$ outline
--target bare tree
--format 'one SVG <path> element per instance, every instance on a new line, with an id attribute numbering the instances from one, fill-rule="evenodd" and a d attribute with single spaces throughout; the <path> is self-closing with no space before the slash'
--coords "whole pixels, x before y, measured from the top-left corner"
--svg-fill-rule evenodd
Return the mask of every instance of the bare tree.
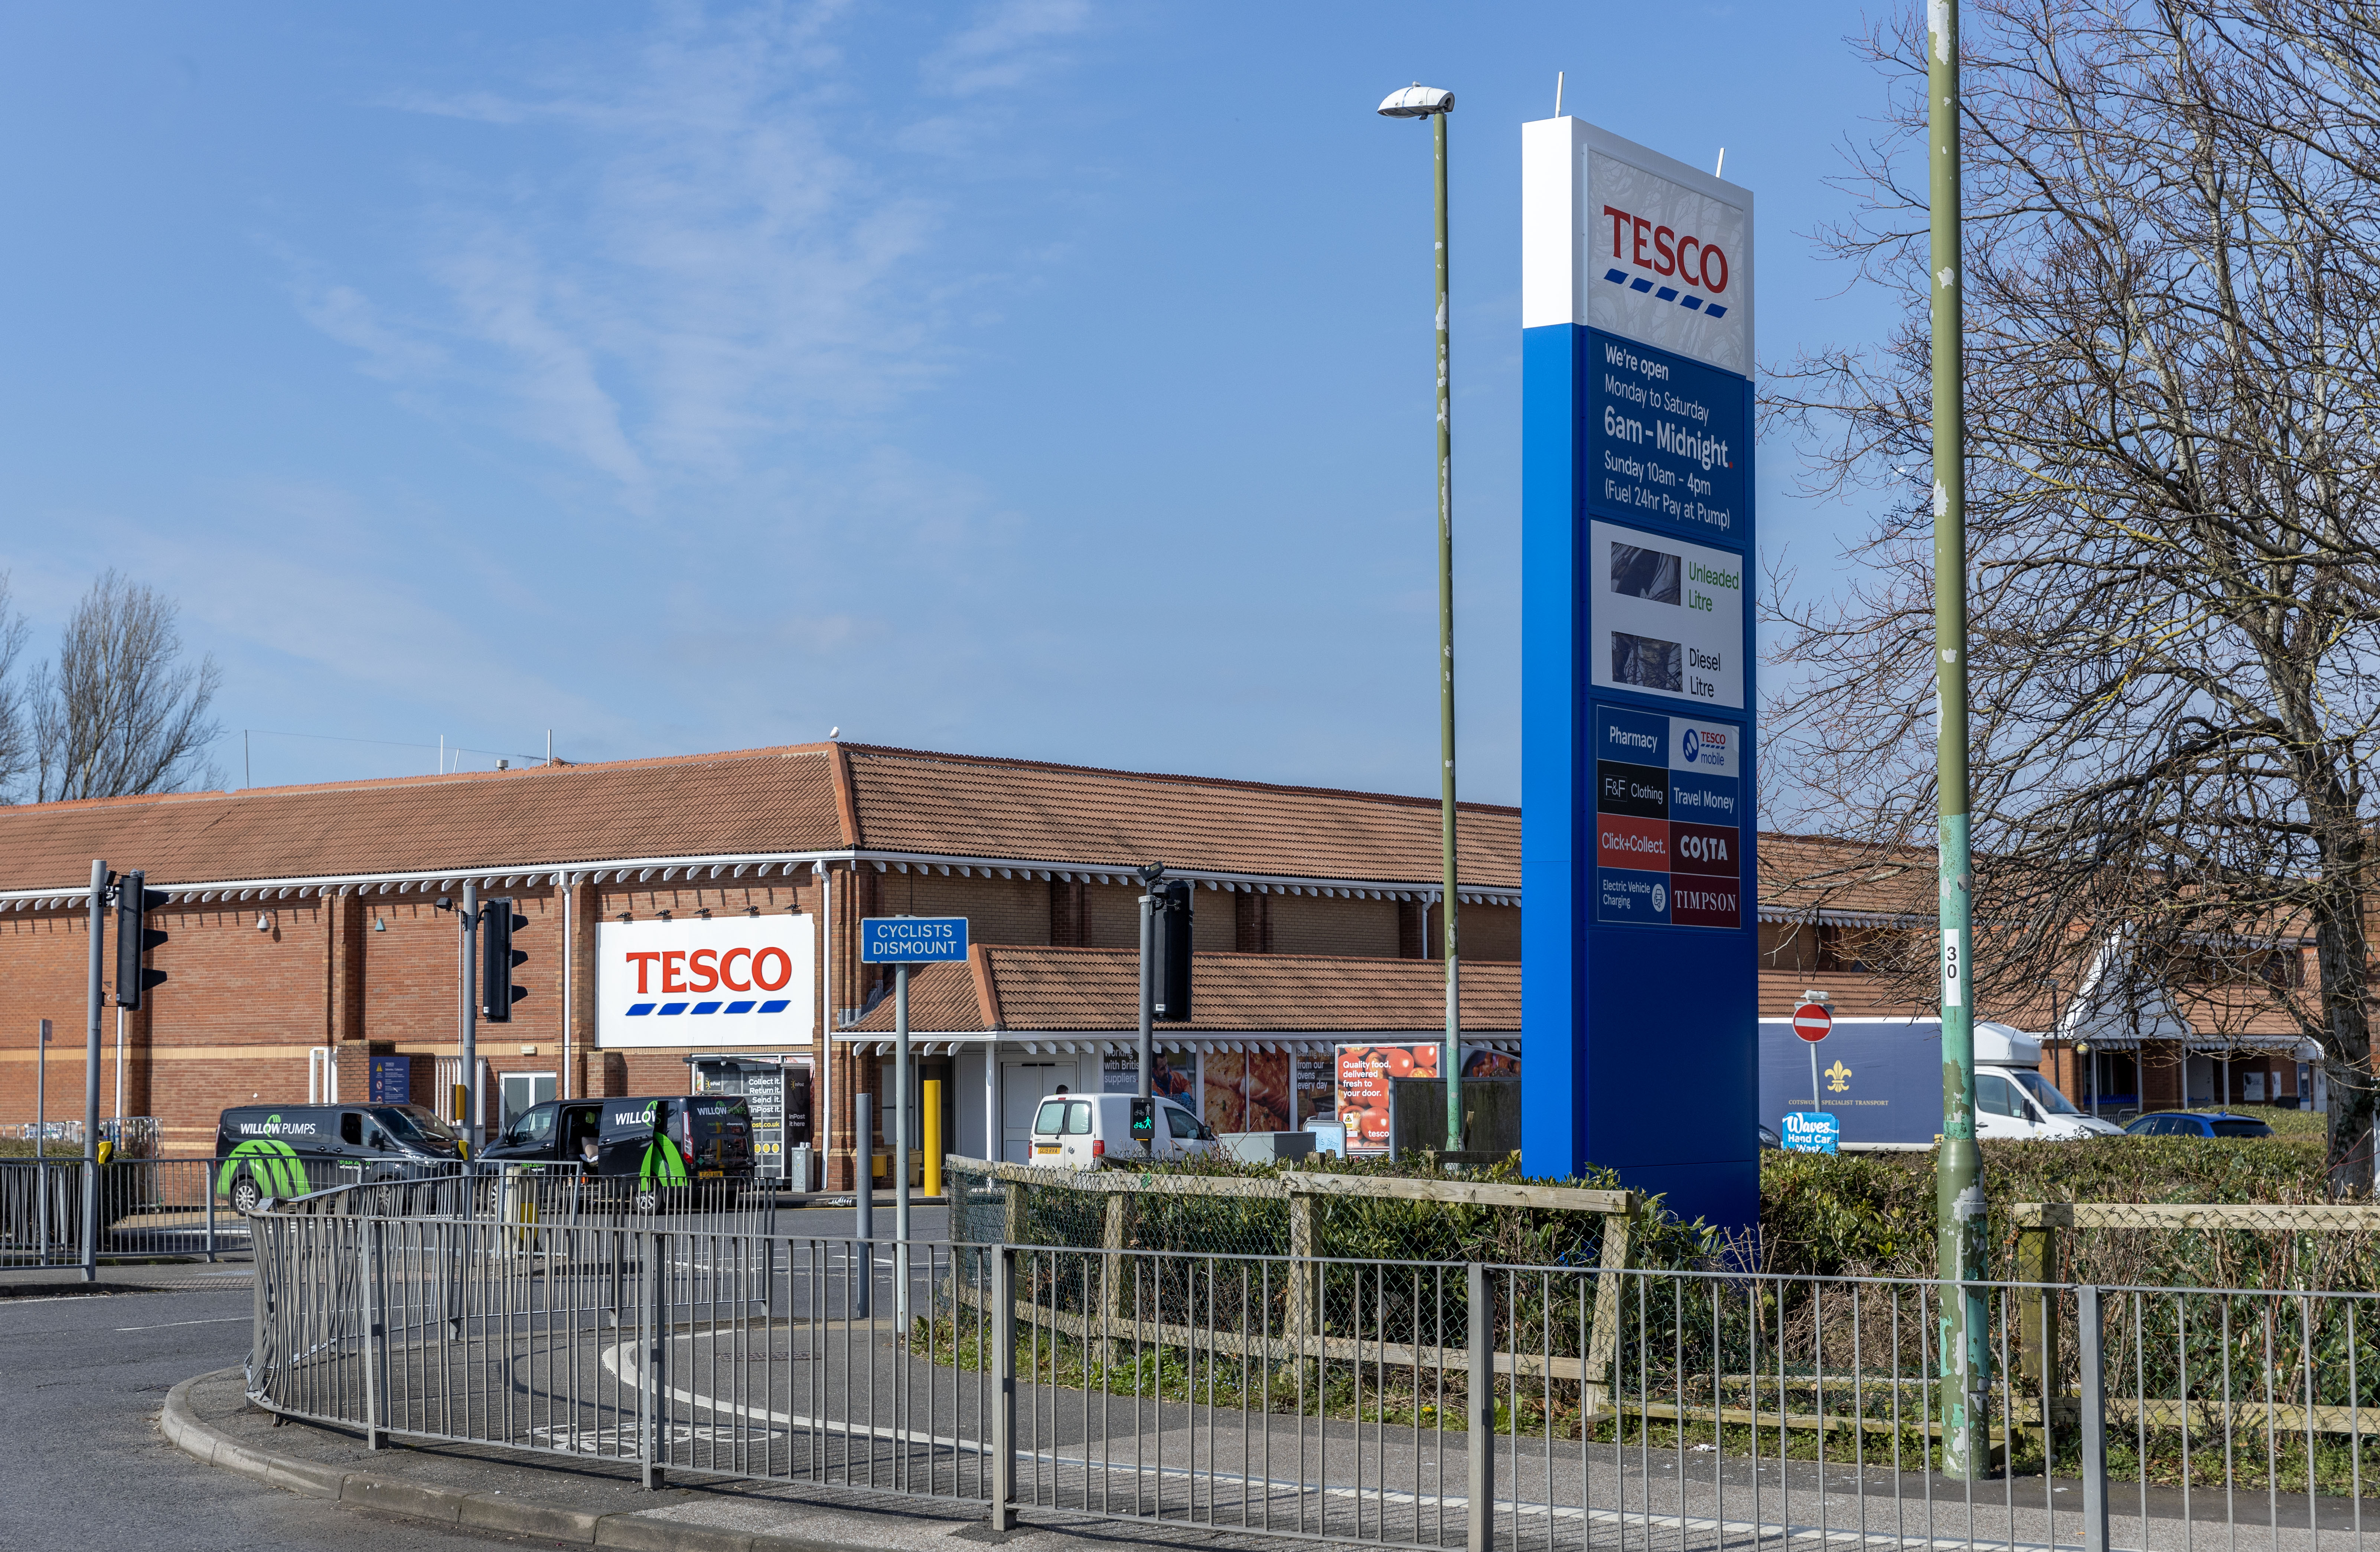
<path id="1" fill-rule="evenodd" d="M 203 753 L 221 730 L 206 715 L 219 684 L 219 671 L 211 656 L 185 665 L 176 606 L 146 586 L 128 582 L 111 568 L 94 582 L 63 631 L 58 659 L 37 669 L 31 686 L 36 801 L 176 791 L 218 780 Z"/>
<path id="2" fill-rule="evenodd" d="M 0 795 L 13 789 L 33 764 L 33 736 L 25 690 L 16 670 L 29 634 L 27 621 L 11 605 L 11 576 L 0 570 Z"/>
<path id="3" fill-rule="evenodd" d="M 2071 988 L 2118 945 L 2133 996 L 2181 980 L 2205 984 L 2227 1028 L 2277 1012 L 2320 1044 L 2329 1081 L 2329 1155 L 2335 1188 L 2367 1182 L 2374 1103 L 2365 910 L 2376 862 L 2369 802 L 2380 706 L 2380 74 L 2337 62 L 2340 36 L 2365 60 L 2379 35 L 2368 7 L 2210 0 L 1970 0 L 1965 8 L 1966 308 L 1977 978 L 1984 996 L 2027 1000 L 2048 975 Z M 1904 324 L 1876 351 L 1809 354 L 1771 378 L 1767 415 L 1808 436 L 1826 488 L 1880 492 L 1886 514 L 1851 552 L 1858 578 L 1839 600 L 1784 612 L 1785 690 L 1771 708 L 1778 748 L 1810 772 L 1800 812 L 1875 848 L 1931 844 L 1935 814 L 1928 336 L 1923 24 L 1907 15 L 1862 41 L 1894 85 L 1884 132 L 1852 153 L 1858 216 L 1825 239 L 1868 279 L 1903 293 Z M 2317 947 L 2320 984 L 2298 987 L 2273 967 L 2304 935 Z M 1912 985 L 1933 971 L 1922 954 L 1902 967 Z"/>

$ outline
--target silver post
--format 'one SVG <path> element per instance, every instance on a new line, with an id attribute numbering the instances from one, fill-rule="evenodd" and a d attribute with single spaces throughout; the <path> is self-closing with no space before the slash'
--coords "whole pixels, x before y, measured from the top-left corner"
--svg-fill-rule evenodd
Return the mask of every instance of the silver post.
<path id="1" fill-rule="evenodd" d="M 382 1448 L 384 1395 L 382 1318 L 380 1303 L 380 1264 L 379 1222 L 367 1219 L 360 1223 L 363 1313 L 364 1411 L 367 1449 L 376 1451 Z"/>
<path id="2" fill-rule="evenodd" d="M 99 1138 L 100 1068 L 102 1057 L 103 943 L 108 872 L 104 859 L 92 860 L 89 898 L 90 930 L 87 996 L 87 1055 L 84 1117 L 83 1222 L 81 1228 L 81 1277 L 87 1282 L 96 1281 L 100 1196 L 97 1149 Z"/>
<path id="3" fill-rule="evenodd" d="M 475 1163 L 483 1152 L 484 1141 L 480 1126 L 483 1106 L 476 1055 L 477 990 L 477 934 L 480 898 L 478 881 L 465 882 L 459 916 L 461 952 L 460 994 L 460 1047 L 466 1096 L 466 1114 L 462 1119 L 462 1129 L 469 1145 L 469 1154 Z"/>
<path id="4" fill-rule="evenodd" d="M 908 1328 L 908 1260 L 910 1231 L 910 1200 L 908 1165 L 912 1143 L 909 1015 L 908 1008 L 909 966 L 905 963 L 895 967 L 894 1138 L 892 1168 L 895 1216 L 894 1285 L 895 1321 L 900 1333 Z"/>
<path id="5" fill-rule="evenodd" d="M 2085 1552 L 2107 1552 L 2109 1519 L 2107 1487 L 2103 1336 L 2100 1289 L 2085 1284 L 2077 1288 L 2081 1400 L 2079 1424 L 2082 1459 L 2083 1534 Z"/>
<path id="6" fill-rule="evenodd" d="M 863 1319 L 870 1316 L 873 1268 L 873 1192 L 872 1171 L 875 1097 L 862 1090 L 853 1095 L 853 1122 L 858 1166 L 855 1202 L 855 1244 L 853 1253 L 856 1265 L 854 1316 Z"/>
<path id="7" fill-rule="evenodd" d="M 638 1234 L 644 1296 L 640 1301 L 640 1323 L 643 1336 L 638 1393 L 639 1429 L 638 1450 L 641 1486 L 648 1490 L 660 1489 L 665 1481 L 662 1371 L 665 1344 L 667 1299 L 661 1235 L 650 1230 Z"/>
<path id="8" fill-rule="evenodd" d="M 1483 1264 L 1470 1263 L 1467 1268 L 1469 1323 L 1466 1552 L 1491 1552 L 1493 1534 L 1494 1366 L 1493 1314 L 1488 1270 Z"/>
<path id="9" fill-rule="evenodd" d="M 38 1214 L 41 1265 L 47 1266 L 50 1242 L 49 1201 L 44 1140 L 46 1124 L 45 1095 L 46 1050 L 52 1035 L 52 1020 L 43 1018 L 38 1021 L 37 1074 L 36 1182 L 39 1194 Z"/>
<path id="10" fill-rule="evenodd" d="M 993 1350 L 995 1395 L 993 1408 L 990 1522 L 992 1530 L 1003 1532 L 1018 1528 L 1014 1505 L 1015 1442 L 1015 1377 L 1014 1249 L 1004 1244 L 992 1249 Z"/>

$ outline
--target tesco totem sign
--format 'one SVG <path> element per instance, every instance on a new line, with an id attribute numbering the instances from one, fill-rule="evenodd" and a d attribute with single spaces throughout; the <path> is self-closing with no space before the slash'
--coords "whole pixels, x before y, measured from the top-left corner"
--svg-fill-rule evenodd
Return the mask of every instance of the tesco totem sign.
<path id="1" fill-rule="evenodd" d="M 598 1044 L 604 1048 L 808 1045 L 815 1038 L 815 921 L 808 915 L 771 916 L 598 923 Z"/>

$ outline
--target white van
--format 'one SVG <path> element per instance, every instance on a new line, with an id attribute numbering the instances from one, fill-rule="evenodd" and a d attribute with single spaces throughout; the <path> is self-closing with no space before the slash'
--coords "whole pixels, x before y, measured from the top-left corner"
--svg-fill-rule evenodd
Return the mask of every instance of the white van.
<path id="1" fill-rule="evenodd" d="M 1038 1107 L 1031 1135 L 1031 1164 L 1049 1167 L 1096 1168 L 1111 1160 L 1136 1161 L 1147 1156 L 1161 1160 L 1211 1155 L 1219 1147 L 1215 1135 L 1190 1109 L 1169 1098 L 1158 1097 L 1156 1138 L 1148 1149 L 1132 1138 L 1130 1129 L 1134 1094 L 1062 1094 L 1045 1097 Z"/>
<path id="2" fill-rule="evenodd" d="M 2119 1135 L 2120 1127 L 2083 1113 L 2037 1070 L 2042 1050 L 2037 1037 L 2001 1024 L 1979 1020 L 1973 1027 L 1976 1082 L 1976 1135 L 1983 1139 L 2077 1140 L 2096 1135 Z"/>

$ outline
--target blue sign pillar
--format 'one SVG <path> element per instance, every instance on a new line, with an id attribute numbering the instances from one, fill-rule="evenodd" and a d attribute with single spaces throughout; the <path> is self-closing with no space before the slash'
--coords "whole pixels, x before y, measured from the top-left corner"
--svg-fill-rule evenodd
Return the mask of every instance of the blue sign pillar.
<path id="1" fill-rule="evenodd" d="M 1753 582 L 1753 206 L 1750 192 L 1571 117 L 1524 125 L 1524 1166 L 1533 1176 L 1564 1176 L 1590 1164 L 1616 1167 L 1631 1188 L 1664 1194 L 1672 1212 L 1741 1230 L 1757 1223 L 1756 959 Z"/>

